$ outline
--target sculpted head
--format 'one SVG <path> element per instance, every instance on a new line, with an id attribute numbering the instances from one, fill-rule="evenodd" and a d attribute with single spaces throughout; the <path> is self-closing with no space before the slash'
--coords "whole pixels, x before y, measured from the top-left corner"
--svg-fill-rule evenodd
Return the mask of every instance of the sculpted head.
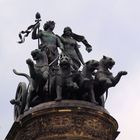
<path id="1" fill-rule="evenodd" d="M 60 57 L 60 66 L 65 68 L 66 67 L 70 67 L 71 63 L 70 58 L 64 54 L 61 54 Z"/>
<path id="2" fill-rule="evenodd" d="M 107 68 L 108 69 L 113 69 L 111 68 L 115 65 L 115 61 L 111 58 L 106 56 L 102 56 L 104 57 L 100 60 L 100 65 Z"/>
<path id="3" fill-rule="evenodd" d="M 93 72 L 93 71 L 98 69 L 99 65 L 99 62 L 95 60 L 90 60 L 85 63 L 85 64 L 88 70 L 89 71 Z"/>
<path id="4" fill-rule="evenodd" d="M 36 60 L 40 59 L 40 58 L 42 55 L 42 53 L 40 49 L 36 49 L 32 51 L 31 54 L 33 59 Z"/>
<path id="5" fill-rule="evenodd" d="M 69 27 L 65 27 L 63 33 L 63 35 L 67 36 L 71 36 L 72 32 L 72 29 Z"/>
<path id="6" fill-rule="evenodd" d="M 51 29 L 53 32 L 53 30 L 55 26 L 55 22 L 53 21 L 47 21 L 44 25 L 44 27 L 43 25 L 44 30 Z"/>

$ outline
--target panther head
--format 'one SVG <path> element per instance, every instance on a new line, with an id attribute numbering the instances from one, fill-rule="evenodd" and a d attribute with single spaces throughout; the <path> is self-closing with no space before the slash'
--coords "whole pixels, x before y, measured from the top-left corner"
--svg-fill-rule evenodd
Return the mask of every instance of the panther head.
<path id="1" fill-rule="evenodd" d="M 65 68 L 70 67 L 71 63 L 70 58 L 64 54 L 61 54 L 60 57 L 60 64 L 59 64 L 61 68 Z"/>
<path id="2" fill-rule="evenodd" d="M 106 56 L 102 56 L 104 57 L 100 60 L 99 64 L 100 62 L 100 66 L 101 66 L 107 69 L 113 69 L 111 68 L 115 65 L 115 61 L 111 58 Z"/>
<path id="3" fill-rule="evenodd" d="M 40 49 L 36 49 L 31 52 L 32 57 L 34 60 L 38 60 L 42 57 L 42 53 Z"/>
<path id="4" fill-rule="evenodd" d="M 98 69 L 99 65 L 99 62 L 95 60 L 90 60 L 85 63 L 85 64 L 88 70 L 89 71 L 93 72 L 93 71 Z"/>

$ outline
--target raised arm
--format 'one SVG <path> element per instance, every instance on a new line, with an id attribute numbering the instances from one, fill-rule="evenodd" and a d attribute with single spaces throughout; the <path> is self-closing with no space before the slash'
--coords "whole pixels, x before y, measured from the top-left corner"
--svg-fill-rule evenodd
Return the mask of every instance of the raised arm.
<path id="1" fill-rule="evenodd" d="M 36 24 L 33 30 L 32 35 L 32 39 L 35 40 L 33 39 L 38 39 L 40 35 L 41 30 L 39 30 L 40 24 Z"/>

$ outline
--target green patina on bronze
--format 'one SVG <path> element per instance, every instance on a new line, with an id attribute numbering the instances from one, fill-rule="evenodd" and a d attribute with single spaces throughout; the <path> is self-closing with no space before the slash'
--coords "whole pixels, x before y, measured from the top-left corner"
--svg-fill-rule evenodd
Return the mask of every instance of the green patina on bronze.
<path id="1" fill-rule="evenodd" d="M 115 63 L 115 62 L 111 57 L 103 56 L 99 61 L 92 59 L 86 62 L 85 63 L 79 48 L 80 46 L 78 42 L 85 46 L 87 52 L 92 52 L 92 47 L 85 38 L 84 36 L 74 33 L 70 27 L 65 27 L 62 35 L 56 35 L 53 31 L 55 27 L 55 21 L 47 21 L 44 25 L 42 31 L 40 28 L 41 15 L 37 12 L 35 18 L 35 24 L 29 26 L 26 30 L 19 33 L 20 43 L 24 42 L 26 37 L 31 33 L 32 40 L 38 40 L 38 48 L 31 52 L 32 60 L 30 57 L 26 60 L 29 70 L 29 74 L 18 72 L 14 69 L 13 72 L 19 76 L 23 76 L 29 80 L 27 87 L 25 82 L 20 82 L 17 88 L 15 98 L 10 101 L 14 106 L 14 119 L 15 121 L 5 140 L 115 140 L 118 134 L 118 125 L 116 121 L 104 108 L 108 93 L 108 89 L 117 85 L 122 76 L 126 75 L 127 71 L 121 71 L 114 77 L 111 70 Z M 103 97 L 106 92 L 106 99 Z"/>

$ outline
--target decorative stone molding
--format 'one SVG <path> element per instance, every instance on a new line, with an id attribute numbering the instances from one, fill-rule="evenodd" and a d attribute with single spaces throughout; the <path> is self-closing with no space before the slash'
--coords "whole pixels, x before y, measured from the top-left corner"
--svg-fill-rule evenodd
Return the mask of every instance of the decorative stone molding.
<path id="1" fill-rule="evenodd" d="M 88 102 L 82 101 L 65 100 L 60 102 L 54 102 L 56 101 L 41 104 L 31 109 L 18 118 L 16 122 L 15 121 L 13 125 L 5 140 L 115 140 L 118 134 L 117 129 L 118 129 L 118 125 L 115 119 L 109 115 L 109 113 L 102 107 L 93 104 Z"/>

